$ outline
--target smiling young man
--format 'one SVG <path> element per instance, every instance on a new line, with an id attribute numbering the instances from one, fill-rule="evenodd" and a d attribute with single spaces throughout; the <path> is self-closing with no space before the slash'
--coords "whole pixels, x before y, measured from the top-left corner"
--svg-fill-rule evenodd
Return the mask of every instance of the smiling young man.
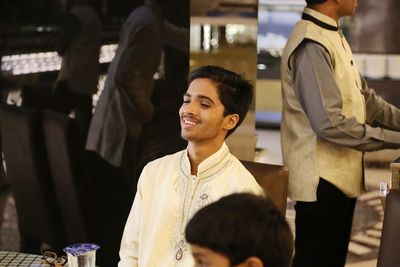
<path id="1" fill-rule="evenodd" d="M 138 182 L 138 188 L 131 212 L 128 218 L 121 243 L 119 267 L 141 266 L 146 267 L 183 266 L 192 267 L 194 263 L 189 247 L 184 237 L 185 226 L 194 213 L 204 206 L 224 196 L 237 192 L 248 192 L 256 194 L 262 194 L 262 190 L 254 178 L 244 167 L 236 157 L 232 155 L 224 141 L 227 136 L 232 133 L 243 120 L 249 108 L 253 94 L 252 87 L 250 83 L 234 72 L 215 66 L 204 66 L 195 70 L 189 75 L 188 88 L 183 98 L 183 103 L 179 112 L 181 120 L 181 135 L 188 143 L 187 149 L 151 162 L 144 168 Z"/>
<path id="2" fill-rule="evenodd" d="M 283 99 L 283 108 L 281 128 L 281 138 L 284 165 L 289 168 L 289 197 L 296 201 L 296 229 L 295 252 L 293 267 L 307 267 L 311 266 L 326 267 L 341 267 L 345 265 L 356 199 L 364 190 L 363 161 L 363 152 L 388 148 L 395 149 L 400 148 L 400 110 L 386 102 L 371 89 L 360 75 L 349 46 L 339 27 L 338 21 L 341 17 L 353 15 L 358 4 L 358 0 L 306 0 L 307 4 L 301 19 L 296 25 L 289 38 L 282 55 L 281 72 Z"/>

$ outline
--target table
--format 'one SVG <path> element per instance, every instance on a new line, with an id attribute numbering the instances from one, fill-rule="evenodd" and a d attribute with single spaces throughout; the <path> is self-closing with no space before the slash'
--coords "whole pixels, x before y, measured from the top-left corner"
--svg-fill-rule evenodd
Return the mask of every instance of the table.
<path id="1" fill-rule="evenodd" d="M 42 256 L 40 255 L 26 254 L 27 253 L 12 252 L 0 251 L 0 266 L 6 266 L 13 267 L 17 266 L 32 267 L 51 267 L 51 266 L 42 260 Z"/>

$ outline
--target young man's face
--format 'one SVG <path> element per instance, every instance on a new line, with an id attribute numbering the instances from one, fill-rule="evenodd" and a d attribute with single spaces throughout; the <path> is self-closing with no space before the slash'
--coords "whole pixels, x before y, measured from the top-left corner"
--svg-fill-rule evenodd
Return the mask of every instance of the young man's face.
<path id="1" fill-rule="evenodd" d="M 181 122 L 181 136 L 187 141 L 196 143 L 200 142 L 215 143 L 222 143 L 225 138 L 227 131 L 235 126 L 237 122 L 236 120 L 232 120 L 232 116 L 238 116 L 236 115 L 231 115 L 223 116 L 224 111 L 224 107 L 219 98 L 217 84 L 208 79 L 202 78 L 198 78 L 191 82 L 187 91 L 183 98 L 183 103 L 179 111 Z"/>

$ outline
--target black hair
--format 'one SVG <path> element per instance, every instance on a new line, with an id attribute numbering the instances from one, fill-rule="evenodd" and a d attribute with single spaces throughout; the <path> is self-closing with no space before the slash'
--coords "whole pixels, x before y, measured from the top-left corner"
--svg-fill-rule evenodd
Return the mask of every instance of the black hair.
<path id="1" fill-rule="evenodd" d="M 287 222 L 282 214 L 275 206 L 269 198 L 261 197 L 246 193 L 237 193 L 225 197 L 199 210 L 187 224 L 185 234 L 186 239 L 189 243 L 210 249 L 223 255 L 229 259 L 232 266 L 242 263 L 251 256 L 257 257 L 263 262 L 264 266 L 273 267 L 290 267 L 293 250 L 293 237 Z"/>
<path id="2" fill-rule="evenodd" d="M 236 73 L 218 66 L 203 66 L 193 70 L 189 75 L 188 82 L 189 86 L 193 80 L 200 78 L 206 78 L 216 83 L 220 100 L 224 106 L 224 116 L 232 114 L 239 114 L 239 120 L 237 124 L 233 129 L 229 130 L 226 137 L 228 137 L 243 121 L 248 111 L 253 98 L 253 86 L 239 74 Z"/>
<path id="3" fill-rule="evenodd" d="M 306 0 L 307 5 L 320 4 L 321 4 L 327 1 L 328 0 Z"/>

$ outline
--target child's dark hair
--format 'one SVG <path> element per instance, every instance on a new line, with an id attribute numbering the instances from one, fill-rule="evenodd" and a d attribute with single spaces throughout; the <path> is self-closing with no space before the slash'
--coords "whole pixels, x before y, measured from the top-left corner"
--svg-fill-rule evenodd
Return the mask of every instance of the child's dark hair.
<path id="1" fill-rule="evenodd" d="M 228 137 L 243 121 L 248 111 L 253 98 L 253 86 L 239 74 L 217 66 L 203 66 L 193 70 L 189 75 L 188 82 L 189 86 L 193 80 L 200 78 L 206 78 L 216 83 L 220 100 L 224 106 L 224 116 L 231 114 L 239 114 L 239 120 L 237 124 L 233 129 L 229 130 L 226 137 Z"/>
<path id="2" fill-rule="evenodd" d="M 321 4 L 327 1 L 325 0 L 306 0 L 307 5 L 320 4 Z"/>
<path id="3" fill-rule="evenodd" d="M 242 263 L 252 256 L 257 257 L 263 262 L 264 266 L 273 267 L 290 267 L 293 250 L 293 237 L 290 229 L 284 217 L 271 201 L 269 198 L 261 197 L 246 193 L 238 193 L 224 197 L 217 201 L 199 210 L 188 223 L 185 234 L 186 238 L 189 243 L 210 249 L 227 257 L 230 261 L 230 265 L 236 265 Z"/>

